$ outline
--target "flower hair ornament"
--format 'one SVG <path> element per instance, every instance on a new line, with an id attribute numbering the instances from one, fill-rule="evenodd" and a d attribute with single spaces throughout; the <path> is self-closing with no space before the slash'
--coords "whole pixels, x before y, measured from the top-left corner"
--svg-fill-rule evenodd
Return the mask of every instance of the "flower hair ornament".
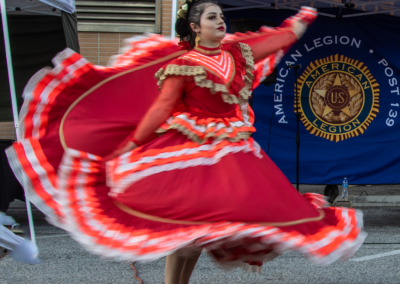
<path id="1" fill-rule="evenodd" d="M 185 0 L 180 7 L 180 8 L 177 13 L 178 17 L 185 19 L 187 19 L 187 14 L 189 10 L 190 7 L 188 6 L 194 4 L 194 3 L 200 1 L 198 0 Z"/>

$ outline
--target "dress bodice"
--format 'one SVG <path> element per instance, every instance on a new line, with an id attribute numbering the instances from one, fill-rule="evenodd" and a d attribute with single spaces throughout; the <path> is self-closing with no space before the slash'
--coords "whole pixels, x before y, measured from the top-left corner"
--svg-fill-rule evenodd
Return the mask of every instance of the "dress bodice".
<path id="1" fill-rule="evenodd" d="M 211 94 L 210 89 L 198 86 L 192 76 L 185 81 L 185 86 L 181 101 L 185 111 L 193 113 L 217 117 L 223 115 L 232 116 L 232 112 L 236 110 L 236 105 L 225 103 L 220 95 Z M 217 76 L 229 86 L 234 78 L 235 72 L 234 60 L 232 56 L 229 52 L 220 49 L 220 47 L 214 48 L 207 48 L 199 46 L 181 57 L 181 59 L 201 65 L 209 72 L 211 72 Z"/>
<path id="2" fill-rule="evenodd" d="M 214 48 L 209 48 L 198 46 L 171 61 L 158 71 L 155 76 L 160 89 L 159 97 L 146 114 L 133 135 L 132 141 L 138 145 L 145 143 L 154 131 L 159 134 L 172 130 L 180 132 L 192 141 L 200 144 L 209 143 L 213 140 L 225 140 L 232 142 L 247 140 L 255 130 L 253 126 L 254 114 L 246 102 L 250 96 L 253 85 L 255 61 L 264 59 L 266 56 L 290 45 L 297 39 L 291 29 L 282 29 L 278 31 L 244 34 L 240 41 L 226 41 L 222 47 Z"/>
<path id="3" fill-rule="evenodd" d="M 181 100 L 182 106 L 186 111 L 199 113 L 199 111 L 203 111 L 204 113 L 208 113 L 209 116 L 213 116 L 214 113 L 216 116 L 230 112 L 234 111 L 236 109 L 237 105 L 225 103 L 220 96 L 211 94 L 209 90 L 207 89 L 196 86 L 193 80 L 186 83 L 184 91 Z"/>

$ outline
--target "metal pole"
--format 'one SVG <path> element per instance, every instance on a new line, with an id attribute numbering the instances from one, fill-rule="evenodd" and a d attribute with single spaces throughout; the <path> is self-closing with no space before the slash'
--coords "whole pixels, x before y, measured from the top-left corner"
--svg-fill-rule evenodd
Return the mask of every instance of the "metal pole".
<path id="1" fill-rule="evenodd" d="M 171 39 L 174 39 L 176 36 L 175 27 L 177 12 L 177 0 L 172 0 L 172 4 L 171 21 Z"/>
<path id="2" fill-rule="evenodd" d="M 14 81 L 12 61 L 10 43 L 9 39 L 8 26 L 6 11 L 6 7 L 5 0 L 0 0 L 1 15 L 2 21 L 4 41 L 6 53 L 7 66 L 9 82 L 11 96 L 13 115 L 14 122 L 17 140 L 19 142 L 20 138 L 18 127 L 19 118 L 18 113 L 18 108 L 16 96 L 15 85 Z M 29 200 L 29 193 L 25 190 L 26 207 L 28 212 L 28 216 L 30 231 L 31 238 L 32 242 L 36 245 L 34 226 L 31 207 Z"/>
<path id="3" fill-rule="evenodd" d="M 299 154 L 300 142 L 300 138 L 299 125 L 301 113 L 300 115 L 299 111 L 299 106 L 298 108 L 299 103 L 299 99 L 297 85 L 297 68 L 295 68 L 295 86 L 296 106 L 296 116 L 297 124 L 296 143 L 297 147 L 296 168 L 296 187 L 298 192 L 299 190 Z"/>

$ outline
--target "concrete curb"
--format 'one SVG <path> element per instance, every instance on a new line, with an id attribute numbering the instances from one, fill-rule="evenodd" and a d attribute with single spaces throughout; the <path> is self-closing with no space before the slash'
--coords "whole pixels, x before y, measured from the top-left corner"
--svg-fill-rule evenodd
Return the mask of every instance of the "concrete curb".
<path id="1" fill-rule="evenodd" d="M 400 195 L 373 195 L 369 196 L 350 196 L 346 198 L 339 196 L 336 198 L 332 205 L 334 206 L 349 207 L 400 207 Z"/>

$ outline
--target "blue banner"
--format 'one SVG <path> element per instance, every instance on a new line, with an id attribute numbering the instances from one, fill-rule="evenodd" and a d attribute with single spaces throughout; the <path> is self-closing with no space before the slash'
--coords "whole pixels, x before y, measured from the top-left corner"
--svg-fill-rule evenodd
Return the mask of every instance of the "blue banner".
<path id="1" fill-rule="evenodd" d="M 298 72 L 299 78 L 297 82 L 300 99 L 299 106 L 302 116 L 300 124 L 300 183 L 313 184 L 340 184 L 345 176 L 353 184 L 400 184 L 399 162 L 400 158 L 400 90 L 400 42 L 396 39 L 400 32 L 400 19 L 389 15 L 370 15 L 337 19 L 320 16 L 301 39 L 289 51 L 278 66 L 277 83 L 269 87 L 261 86 L 254 91 L 254 106 L 257 132 L 254 137 L 273 160 L 294 184 L 296 177 L 296 145 L 295 86 L 294 70 L 285 68 L 287 64 L 301 64 L 302 68 Z M 239 18 L 249 18 L 271 21 L 279 23 L 295 11 L 257 11 L 228 12 L 228 19 Z"/>

